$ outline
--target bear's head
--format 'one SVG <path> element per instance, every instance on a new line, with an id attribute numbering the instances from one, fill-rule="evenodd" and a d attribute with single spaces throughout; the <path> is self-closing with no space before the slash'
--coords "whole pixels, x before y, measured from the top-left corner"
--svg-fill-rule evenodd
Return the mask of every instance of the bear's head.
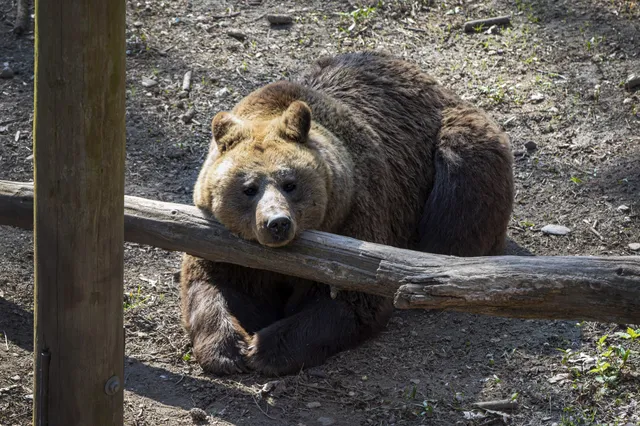
<path id="1" fill-rule="evenodd" d="M 230 112 L 219 112 L 212 120 L 212 141 L 208 157 L 201 171 L 194 192 L 195 205 L 211 212 L 227 229 L 245 239 L 257 241 L 261 244 L 272 247 L 285 246 L 305 229 L 317 229 L 323 222 L 328 203 L 327 172 L 324 162 L 320 159 L 316 150 L 309 146 L 309 136 L 311 125 L 311 110 L 303 101 L 293 101 L 284 112 L 269 116 L 247 119 Z"/>

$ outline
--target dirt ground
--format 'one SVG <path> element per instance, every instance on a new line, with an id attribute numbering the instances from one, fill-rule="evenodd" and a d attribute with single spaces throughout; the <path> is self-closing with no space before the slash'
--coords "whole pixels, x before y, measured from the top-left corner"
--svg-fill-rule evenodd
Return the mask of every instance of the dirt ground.
<path id="1" fill-rule="evenodd" d="M 252 89 L 297 72 L 321 55 L 366 49 L 385 49 L 419 64 L 441 82 L 490 112 L 510 133 L 515 154 L 516 202 L 510 228 L 510 253 L 525 255 L 633 255 L 629 244 L 640 242 L 640 96 L 623 87 L 628 75 L 640 72 L 640 4 L 637 0 L 383 1 L 361 6 L 349 1 L 298 1 L 151 0 L 127 2 L 127 138 L 126 194 L 191 204 L 191 191 L 210 139 L 209 123 L 215 112 L 229 108 Z M 221 378 L 206 376 L 191 358 L 188 341 L 179 321 L 179 291 L 173 273 L 179 268 L 180 254 L 127 243 L 125 255 L 125 289 L 126 361 L 125 422 L 128 426 L 197 424 L 189 411 L 197 407 L 207 412 L 200 425 L 489 425 L 640 425 L 640 338 L 633 338 L 640 325 L 521 320 L 443 312 L 397 312 L 383 335 L 357 349 L 337 355 L 322 367 L 281 379 L 271 392 L 259 392 L 270 379 L 253 374 Z M 0 226 L 0 426 L 31 423 L 32 385 L 33 240 L 30 232 Z M 16 12 L 13 0 L 0 0 L 0 64 L 7 62 L 15 75 L 0 81 L 0 180 L 32 181 L 33 71 L 33 32 L 18 38 L 10 32 Z M 467 19 L 512 14 L 512 25 L 498 33 L 465 34 L 461 26 Z M 518 407 L 514 411 L 474 409 L 473 402 L 498 399 L 516 400 Z M 295 17 L 292 25 L 273 27 L 263 15 L 280 11 Z M 571 228 L 566 236 L 549 236 L 540 231 L 548 223 Z M 190 93 L 181 95 L 182 78 L 189 69 L 194 73 Z M 186 125 L 180 118 L 190 107 L 195 109 L 194 119 Z"/>

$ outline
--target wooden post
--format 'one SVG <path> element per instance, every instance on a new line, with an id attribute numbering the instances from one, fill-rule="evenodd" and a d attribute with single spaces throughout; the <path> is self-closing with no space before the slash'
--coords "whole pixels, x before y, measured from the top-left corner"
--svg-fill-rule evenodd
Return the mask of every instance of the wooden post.
<path id="1" fill-rule="evenodd" d="M 125 119 L 125 0 L 36 0 L 34 153 L 35 159 L 35 318 L 34 425 L 39 426 L 107 426 L 123 424 L 124 341 L 123 336 L 123 282 Z"/>

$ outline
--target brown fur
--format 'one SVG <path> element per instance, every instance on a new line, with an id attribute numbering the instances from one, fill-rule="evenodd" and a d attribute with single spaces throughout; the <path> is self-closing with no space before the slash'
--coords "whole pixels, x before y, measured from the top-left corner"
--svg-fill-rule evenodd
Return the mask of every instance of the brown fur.
<path id="1" fill-rule="evenodd" d="M 471 256 L 497 254 L 503 247 L 513 199 L 512 159 L 508 138 L 484 112 L 465 103 L 412 65 L 379 53 L 361 53 L 321 59 L 296 81 L 277 81 L 250 94 L 231 111 L 218 113 L 212 121 L 213 142 L 194 189 L 194 204 L 210 213 L 237 235 L 273 247 L 285 245 L 306 229 L 316 229 L 392 246 L 452 255 Z M 382 331 L 392 311 L 392 301 L 377 296 L 343 291 L 333 300 L 326 285 L 228 264 L 209 262 L 185 254 L 182 272 L 182 319 L 191 339 L 196 357 L 205 370 L 221 374 L 255 369 L 266 374 L 286 374 L 322 363 L 328 356 L 355 346 Z"/>

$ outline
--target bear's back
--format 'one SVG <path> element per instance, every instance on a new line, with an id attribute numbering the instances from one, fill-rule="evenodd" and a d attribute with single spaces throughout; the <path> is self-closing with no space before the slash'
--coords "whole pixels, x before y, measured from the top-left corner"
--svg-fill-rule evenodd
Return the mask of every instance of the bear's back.
<path id="1" fill-rule="evenodd" d="M 355 234 L 359 238 L 402 247 L 408 246 L 433 183 L 433 160 L 436 141 L 441 121 L 442 93 L 435 80 L 425 74 L 416 66 L 380 53 L 367 52 L 341 55 L 319 60 L 297 79 L 297 83 L 318 93 L 344 108 L 344 115 L 335 118 L 332 113 L 323 116 L 322 110 L 314 117 L 342 140 L 354 156 L 356 172 L 361 179 L 358 188 L 362 206 L 358 218 L 352 218 L 358 231 L 345 230 L 345 234 Z M 357 132 L 348 131 L 334 120 L 355 121 Z M 376 233 L 371 237 L 362 234 L 364 224 L 377 227 L 365 233 Z"/>

